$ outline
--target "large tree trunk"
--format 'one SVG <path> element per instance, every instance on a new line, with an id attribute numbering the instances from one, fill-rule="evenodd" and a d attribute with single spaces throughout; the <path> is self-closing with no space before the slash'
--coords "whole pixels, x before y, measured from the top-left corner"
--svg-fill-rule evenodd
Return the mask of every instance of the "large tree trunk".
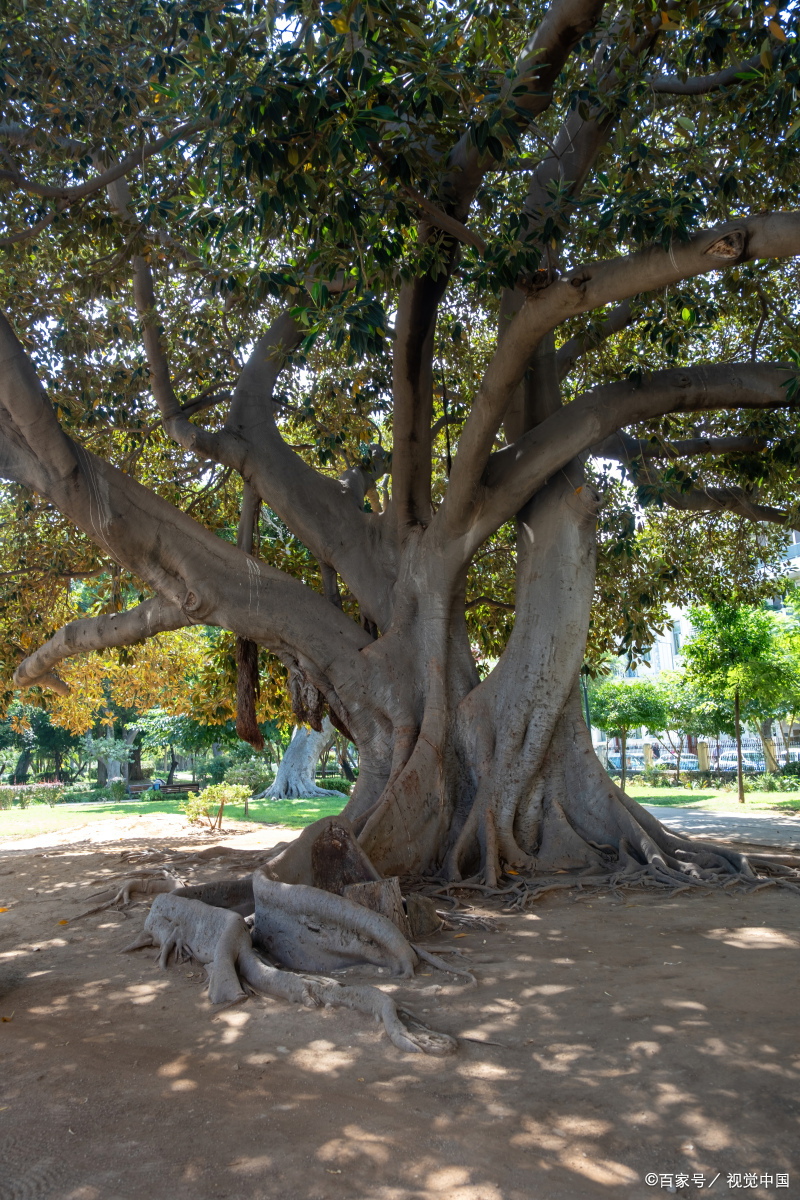
<path id="1" fill-rule="evenodd" d="M 262 795 L 269 799 L 306 798 L 328 796 L 340 796 L 345 800 L 343 793 L 318 787 L 315 781 L 315 768 L 322 753 L 331 744 L 335 732 L 329 717 L 325 717 L 320 732 L 303 726 L 296 727 L 288 747 L 280 763 L 274 782 Z"/>
<path id="2" fill-rule="evenodd" d="M 394 642 L 397 656 L 384 659 L 394 705 L 394 727 L 376 763 L 376 739 L 362 746 L 360 776 L 345 811 L 371 860 L 383 875 L 438 874 L 453 882 L 470 876 L 495 887 L 505 868 L 551 874 L 565 871 L 632 875 L 642 871 L 662 883 L 731 870 L 740 857 L 677 838 L 612 782 L 595 753 L 581 707 L 580 678 L 594 584 L 596 495 L 585 484 L 578 464 L 557 476 L 519 515 L 516 621 L 505 655 L 485 680 L 477 681 L 466 644 L 457 579 L 452 586 L 453 601 L 439 590 L 425 608 L 431 585 L 424 559 L 405 574 L 420 583 L 409 624 L 400 622 L 364 653 L 384 653 Z M 440 559 L 436 567 L 440 582 L 447 576 Z"/>

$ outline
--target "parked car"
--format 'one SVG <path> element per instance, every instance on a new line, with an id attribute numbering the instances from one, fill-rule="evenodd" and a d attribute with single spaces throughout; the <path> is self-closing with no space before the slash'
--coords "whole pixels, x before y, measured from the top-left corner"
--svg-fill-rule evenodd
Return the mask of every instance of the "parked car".
<path id="1" fill-rule="evenodd" d="M 643 759 L 636 756 L 626 755 L 626 773 L 633 774 L 640 773 L 646 768 Z M 608 760 L 609 768 L 617 771 L 621 771 L 622 756 L 618 753 L 608 753 Z"/>
<path id="2" fill-rule="evenodd" d="M 765 760 L 752 751 L 742 751 L 742 769 L 746 772 L 763 772 L 765 768 Z M 726 751 L 721 753 L 716 768 L 721 771 L 737 771 L 737 751 Z"/>
<path id="3" fill-rule="evenodd" d="M 674 751 L 662 749 L 659 758 L 654 758 L 654 765 L 658 766 L 663 769 L 672 770 L 677 769 L 677 756 Z M 681 755 L 680 761 L 681 771 L 694 771 L 699 770 L 699 761 L 697 755 L 691 753 L 687 751 Z"/>

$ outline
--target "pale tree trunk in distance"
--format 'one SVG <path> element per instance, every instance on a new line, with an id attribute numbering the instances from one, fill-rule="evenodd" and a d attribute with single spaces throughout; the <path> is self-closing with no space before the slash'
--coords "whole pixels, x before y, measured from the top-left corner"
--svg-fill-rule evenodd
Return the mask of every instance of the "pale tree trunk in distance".
<path id="1" fill-rule="evenodd" d="M 737 772 L 738 794 L 738 801 L 741 805 L 745 803 L 745 795 L 743 781 L 743 766 L 741 736 L 740 707 L 740 695 L 738 687 L 735 692 L 735 704 L 734 708 L 735 722 L 735 730 L 737 753 Z"/>
<path id="2" fill-rule="evenodd" d="M 273 784 L 260 795 L 264 798 L 276 799 L 324 797 L 322 796 L 347 798 L 343 793 L 318 787 L 315 781 L 315 769 L 320 756 L 332 743 L 335 731 L 329 717 L 325 717 L 319 732 L 304 726 L 295 727 L 290 743 L 280 763 Z"/>

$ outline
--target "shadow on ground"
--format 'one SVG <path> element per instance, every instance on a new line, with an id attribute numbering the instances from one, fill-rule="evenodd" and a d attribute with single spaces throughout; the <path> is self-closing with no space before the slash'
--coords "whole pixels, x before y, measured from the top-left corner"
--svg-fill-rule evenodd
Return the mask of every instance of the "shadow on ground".
<path id="1" fill-rule="evenodd" d="M 159 972 L 149 951 L 119 956 L 144 923 L 141 908 L 128 919 L 111 911 L 77 922 L 91 879 L 118 869 L 118 847 L 0 855 L 0 961 L 0 1200 L 114 1200 L 118 1198 L 364 1200 L 541 1200 L 664 1195 L 679 1176 L 679 1195 L 703 1195 L 716 1175 L 712 1196 L 741 1195 L 727 1175 L 759 1176 L 750 1196 L 797 1196 L 800 1059 L 796 1033 L 800 898 L 786 893 L 579 900 L 547 899 L 528 914 L 509 916 L 485 908 L 494 928 L 430 940 L 457 946 L 476 968 L 477 990 L 431 969 L 407 982 L 372 976 L 431 1025 L 464 1038 L 454 1059 L 404 1055 L 360 1015 L 339 1010 L 309 1012 L 264 999 L 214 1014 L 205 997 L 201 968 L 189 965 Z M 777 1173 L 790 1174 L 789 1189 L 775 1188 Z"/>

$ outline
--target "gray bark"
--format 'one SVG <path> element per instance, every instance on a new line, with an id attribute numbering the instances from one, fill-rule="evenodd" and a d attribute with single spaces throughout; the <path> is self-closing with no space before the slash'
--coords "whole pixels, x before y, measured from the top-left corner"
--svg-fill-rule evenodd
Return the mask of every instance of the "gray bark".
<path id="1" fill-rule="evenodd" d="M 273 784 L 260 795 L 264 798 L 277 799 L 339 796 L 344 800 L 348 799 L 342 792 L 317 787 L 315 780 L 315 769 L 320 756 L 331 744 L 335 732 L 329 717 L 325 717 L 320 732 L 304 727 L 295 727 L 290 743 L 279 765 Z"/>

